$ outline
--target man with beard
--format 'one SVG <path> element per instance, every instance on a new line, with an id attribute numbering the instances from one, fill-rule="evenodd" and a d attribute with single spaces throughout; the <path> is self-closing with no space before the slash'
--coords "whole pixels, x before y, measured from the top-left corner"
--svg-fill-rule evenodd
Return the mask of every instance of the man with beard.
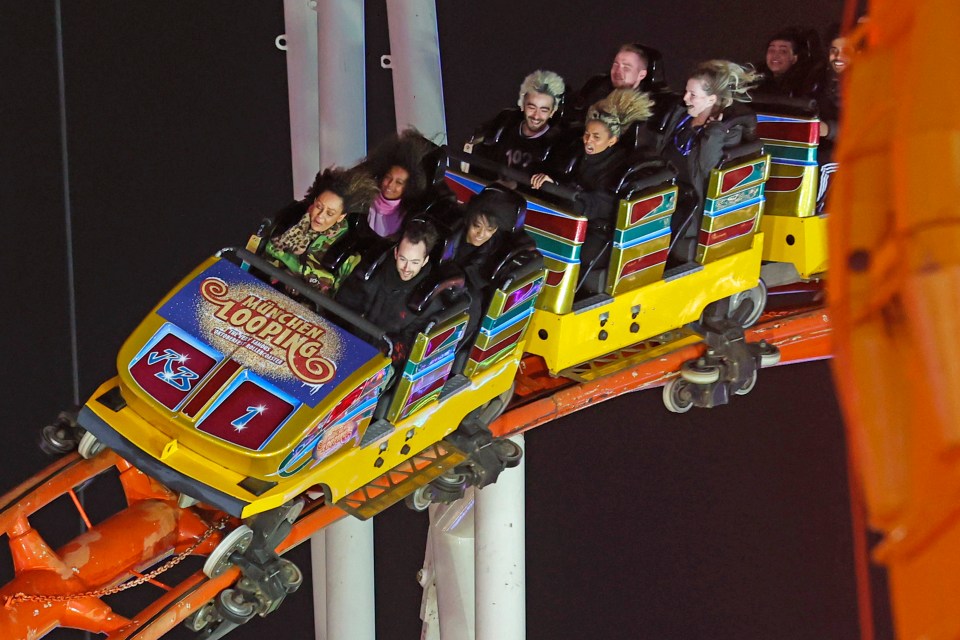
<path id="1" fill-rule="evenodd" d="M 502 112 L 492 121 L 482 126 L 472 141 L 474 153 L 509 167 L 531 173 L 535 172 L 549 155 L 550 149 L 557 139 L 560 129 L 551 125 L 550 120 L 557 110 L 565 90 L 565 83 L 559 75 L 551 71 L 537 70 L 526 77 L 520 87 L 518 105 L 520 109 L 512 109 Z"/>
<path id="2" fill-rule="evenodd" d="M 430 277 L 432 266 L 429 262 L 429 255 L 438 240 L 438 234 L 432 223 L 415 218 L 406 227 L 397 246 L 393 250 L 393 259 L 390 264 L 381 264 L 366 280 L 358 273 L 339 291 L 338 301 L 376 325 L 388 335 L 393 343 L 395 360 L 406 358 L 413 340 L 431 316 L 443 307 L 438 301 L 417 314 L 409 306 L 411 295 L 419 285 Z"/>

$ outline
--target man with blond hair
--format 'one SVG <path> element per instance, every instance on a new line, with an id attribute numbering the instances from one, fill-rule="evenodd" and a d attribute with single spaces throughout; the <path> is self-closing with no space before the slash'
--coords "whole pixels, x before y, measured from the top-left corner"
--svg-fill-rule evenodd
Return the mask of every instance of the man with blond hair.
<path id="1" fill-rule="evenodd" d="M 472 142 L 475 153 L 509 167 L 532 173 L 536 171 L 546 158 L 559 132 L 558 128 L 550 123 L 561 104 L 565 90 L 565 83 L 559 75 L 551 71 L 537 70 L 525 77 L 520 87 L 518 103 L 519 110 L 511 109 L 502 112 L 492 121 L 481 127 Z"/>

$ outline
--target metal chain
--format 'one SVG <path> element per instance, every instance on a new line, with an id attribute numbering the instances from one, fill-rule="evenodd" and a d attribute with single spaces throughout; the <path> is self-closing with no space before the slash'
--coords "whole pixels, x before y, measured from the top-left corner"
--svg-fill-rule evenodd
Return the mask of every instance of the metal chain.
<path id="1" fill-rule="evenodd" d="M 118 593 L 144 583 L 158 576 L 180 563 L 191 554 L 216 531 L 223 529 L 229 520 L 229 516 L 225 516 L 209 526 L 205 532 L 190 546 L 153 571 L 116 586 L 74 594 L 56 595 L 28 594 L 20 592 L 4 598 L 4 608 L 10 608 L 20 602 L 61 602 L 84 598 L 100 598 Z"/>

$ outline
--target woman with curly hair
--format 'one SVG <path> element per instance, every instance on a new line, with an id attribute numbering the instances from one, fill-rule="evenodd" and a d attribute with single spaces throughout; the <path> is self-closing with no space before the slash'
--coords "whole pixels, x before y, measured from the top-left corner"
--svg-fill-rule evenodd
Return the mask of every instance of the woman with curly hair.
<path id="1" fill-rule="evenodd" d="M 580 193 L 574 204 L 575 211 L 588 219 L 587 233 L 581 251 L 581 278 L 591 270 L 606 267 L 609 261 L 609 247 L 616 221 L 617 197 L 613 190 L 628 159 L 626 150 L 616 145 L 621 136 L 632 123 L 645 121 L 651 115 L 653 102 L 647 94 L 630 89 L 616 89 L 605 98 L 591 106 L 587 113 L 583 137 L 583 148 L 579 151 L 572 177 L 573 185 Z M 545 182 L 556 182 L 549 174 L 541 173 L 531 177 L 531 187 L 538 190 Z"/>
<path id="2" fill-rule="evenodd" d="M 265 249 L 266 255 L 293 273 L 303 277 L 310 285 L 327 291 L 335 282 L 335 277 L 320 266 L 322 258 L 331 245 L 347 231 L 346 214 L 365 211 L 378 192 L 376 182 L 362 171 L 329 168 L 318 174 L 303 200 L 297 203 L 297 208 L 305 211 L 294 225 L 270 239 Z"/>
<path id="3" fill-rule="evenodd" d="M 391 136 L 372 151 L 360 166 L 374 178 L 379 186 L 379 193 L 371 203 L 367 215 L 360 225 L 361 233 L 368 230 L 381 237 L 391 237 L 399 232 L 404 216 L 410 205 L 422 196 L 427 186 L 427 175 L 422 165 L 425 156 L 437 147 L 414 129 L 408 129 L 398 135 Z"/>

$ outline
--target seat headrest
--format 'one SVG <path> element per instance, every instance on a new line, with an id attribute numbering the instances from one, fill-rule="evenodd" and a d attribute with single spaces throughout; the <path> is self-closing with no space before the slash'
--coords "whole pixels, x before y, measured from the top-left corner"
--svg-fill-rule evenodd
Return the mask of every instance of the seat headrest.
<path id="1" fill-rule="evenodd" d="M 723 150 L 722 164 L 735 160 L 739 160 L 758 155 L 763 151 L 763 142 L 760 140 L 756 140 L 747 142 Z"/>
<path id="2" fill-rule="evenodd" d="M 659 50 L 639 42 L 634 42 L 633 45 L 644 52 L 647 56 L 648 60 L 648 66 L 647 75 L 641 83 L 640 90 L 649 91 L 661 86 L 666 85 L 666 77 L 662 53 Z"/>
<path id="3" fill-rule="evenodd" d="M 815 99 L 808 97 L 793 97 L 780 94 L 763 92 L 754 92 L 749 106 L 757 113 L 771 114 L 787 116 L 795 116 L 812 118 L 818 114 L 818 106 Z"/>
<path id="4" fill-rule="evenodd" d="M 440 146 L 438 146 L 426 154 L 421 161 L 421 166 L 424 172 L 426 179 L 426 184 L 428 189 L 435 188 L 443 184 L 448 160 L 445 149 Z"/>
<path id="5" fill-rule="evenodd" d="M 445 295 L 449 298 L 454 298 L 465 289 L 465 276 L 461 273 L 451 273 L 439 278 L 429 278 L 419 285 L 412 294 L 407 307 L 415 313 L 421 314 L 436 300 L 440 300 Z"/>

